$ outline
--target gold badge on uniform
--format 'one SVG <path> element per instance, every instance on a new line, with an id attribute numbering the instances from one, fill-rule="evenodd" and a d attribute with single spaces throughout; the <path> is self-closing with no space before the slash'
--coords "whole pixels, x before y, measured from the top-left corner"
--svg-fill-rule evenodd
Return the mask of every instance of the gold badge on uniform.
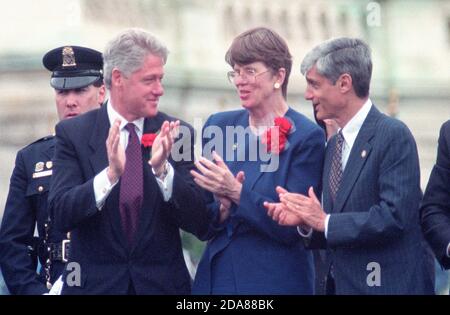
<path id="1" fill-rule="evenodd" d="M 74 52 L 72 47 L 68 46 L 67 46 L 63 48 L 62 52 L 63 58 L 63 62 L 62 66 L 65 67 L 71 67 L 76 66 L 76 62 Z"/>
<path id="2" fill-rule="evenodd" d="M 39 172 L 43 170 L 44 168 L 44 162 L 38 162 L 37 164 L 36 162 L 35 168 L 35 172 Z"/>
<path id="3" fill-rule="evenodd" d="M 52 167 L 52 161 L 47 161 L 46 163 L 46 167 L 47 169 L 51 169 Z"/>

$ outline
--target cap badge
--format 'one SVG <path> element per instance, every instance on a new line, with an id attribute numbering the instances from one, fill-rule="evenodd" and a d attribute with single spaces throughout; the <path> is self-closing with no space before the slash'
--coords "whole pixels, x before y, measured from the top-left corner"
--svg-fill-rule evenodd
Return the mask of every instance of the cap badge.
<path id="1" fill-rule="evenodd" d="M 71 67 L 76 66 L 76 62 L 74 52 L 72 47 L 68 46 L 67 46 L 63 48 L 62 52 L 63 58 L 63 62 L 62 66 L 65 67 Z"/>

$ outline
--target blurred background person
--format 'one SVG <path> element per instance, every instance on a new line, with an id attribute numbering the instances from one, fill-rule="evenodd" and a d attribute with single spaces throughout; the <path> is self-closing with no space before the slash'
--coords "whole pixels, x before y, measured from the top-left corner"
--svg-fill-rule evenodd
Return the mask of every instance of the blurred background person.
<path id="1" fill-rule="evenodd" d="M 326 140 L 328 141 L 332 136 L 336 134 L 339 129 L 339 127 L 334 119 L 327 119 L 319 120 L 317 117 L 317 112 L 318 111 L 314 110 L 314 118 L 316 122 L 324 131 L 326 135 Z"/>

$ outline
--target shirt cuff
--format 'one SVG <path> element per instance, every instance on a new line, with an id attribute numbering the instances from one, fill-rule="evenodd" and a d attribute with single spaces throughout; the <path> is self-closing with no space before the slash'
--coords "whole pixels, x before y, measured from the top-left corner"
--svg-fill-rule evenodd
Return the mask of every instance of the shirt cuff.
<path id="1" fill-rule="evenodd" d="M 168 161 L 167 163 L 167 174 L 162 180 L 156 176 L 155 170 L 154 170 L 152 166 L 152 171 L 155 176 L 158 186 L 159 186 L 164 198 L 164 202 L 165 200 L 166 202 L 170 199 L 172 195 L 173 185 L 174 174 L 174 170 L 170 163 Z"/>
<path id="2" fill-rule="evenodd" d="M 447 257 L 449 257 L 450 259 L 450 242 L 447 247 Z"/>
<path id="3" fill-rule="evenodd" d="M 327 239 L 328 229 L 329 220 L 330 216 L 331 215 L 327 214 L 325 220 L 325 225 L 324 234 L 326 239 Z"/>
<path id="4" fill-rule="evenodd" d="M 48 294 L 49 295 L 61 295 L 62 290 L 64 283 L 62 279 L 62 274 L 55 282 L 52 286 Z"/>
<path id="5" fill-rule="evenodd" d="M 299 234 L 301 236 L 305 238 L 310 238 L 312 237 L 313 229 L 311 227 L 307 226 L 297 226 L 297 231 Z"/>
<path id="6" fill-rule="evenodd" d="M 103 171 L 96 175 L 93 182 L 94 192 L 97 207 L 100 211 L 103 206 L 106 200 L 112 189 L 118 182 L 118 179 L 115 183 L 111 184 L 107 175 L 107 169 L 109 168 L 105 168 Z"/>

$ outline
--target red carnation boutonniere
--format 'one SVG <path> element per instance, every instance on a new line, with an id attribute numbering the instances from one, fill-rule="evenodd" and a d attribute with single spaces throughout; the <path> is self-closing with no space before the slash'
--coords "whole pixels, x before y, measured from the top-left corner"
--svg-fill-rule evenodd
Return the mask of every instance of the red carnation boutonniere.
<path id="1" fill-rule="evenodd" d="M 141 144 L 145 147 L 151 147 L 153 145 L 154 141 L 156 138 L 158 134 L 159 133 L 147 133 L 142 135 Z"/>
<path id="2" fill-rule="evenodd" d="M 292 123 L 287 118 L 283 117 L 277 117 L 274 121 L 274 126 L 268 129 L 263 136 L 262 141 L 267 147 L 267 152 L 270 152 L 274 154 L 280 154 L 284 150 L 286 146 L 287 138 L 290 132 L 292 127 Z M 278 134 L 278 139 L 272 135 Z"/>

